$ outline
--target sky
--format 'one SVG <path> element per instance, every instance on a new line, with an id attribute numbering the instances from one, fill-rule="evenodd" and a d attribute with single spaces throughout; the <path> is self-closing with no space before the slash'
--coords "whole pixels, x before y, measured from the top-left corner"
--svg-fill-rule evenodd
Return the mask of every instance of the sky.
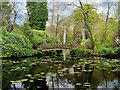
<path id="1" fill-rule="evenodd" d="M 61 17 L 66 17 L 71 15 L 73 10 L 77 7 L 68 6 L 70 7 L 63 8 L 64 6 L 65 5 L 72 2 L 76 3 L 78 6 L 79 4 L 77 1 L 79 0 L 54 0 L 55 2 L 55 3 L 58 7 L 59 5 L 62 10 L 60 11 L 61 13 Z M 103 13 L 106 14 L 107 12 L 106 13 L 107 9 L 107 0 L 82 0 L 83 3 L 87 3 L 85 2 L 89 3 L 94 4 L 97 9 L 98 14 L 99 13 Z M 27 14 L 26 7 L 26 2 L 25 4 L 26 0 L 23 0 L 19 6 L 18 4 L 19 9 L 23 12 L 19 12 L 18 17 L 19 17 L 23 20 L 22 21 L 18 19 L 16 21 L 17 24 L 23 25 L 23 24 L 25 21 L 25 14 Z M 49 11 L 48 17 L 49 19 L 49 21 L 52 15 L 52 2 L 53 0 L 47 0 L 48 2 L 47 6 Z M 115 11 L 117 7 L 116 6 L 112 6 L 110 10 L 110 16 L 114 15 Z M 117 2 L 117 0 L 108 0 L 111 2 Z M 48 20 L 46 27 L 47 26 L 49 26 L 50 25 Z M 21 0 L 16 0 L 19 1 Z M 12 1 L 14 0 L 10 0 Z"/>

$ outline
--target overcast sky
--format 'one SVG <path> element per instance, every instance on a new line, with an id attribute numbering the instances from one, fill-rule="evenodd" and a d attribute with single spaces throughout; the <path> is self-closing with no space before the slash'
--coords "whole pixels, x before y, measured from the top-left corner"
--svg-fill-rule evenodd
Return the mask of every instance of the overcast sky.
<path id="1" fill-rule="evenodd" d="M 66 17 L 71 15 L 72 13 L 72 11 L 77 7 L 74 7 L 70 6 L 64 9 L 63 7 L 65 6 L 63 5 L 73 2 L 79 5 L 78 0 L 54 0 L 56 4 L 62 9 L 61 14 L 62 17 Z M 82 0 L 84 4 L 85 3 L 87 2 L 88 3 L 94 4 L 97 9 L 97 12 L 100 13 L 106 13 L 107 11 L 107 0 Z M 25 20 L 25 13 L 27 13 L 26 8 L 26 2 L 25 4 L 26 0 L 24 0 L 21 2 L 22 4 L 18 6 L 22 11 L 24 13 L 20 13 L 19 16 L 23 21 L 19 20 L 20 19 L 16 20 L 16 23 L 21 24 L 19 25 L 23 24 L 23 23 Z M 51 3 L 53 0 L 48 0 L 48 4 L 47 5 L 49 12 L 48 18 L 50 19 L 52 14 L 52 4 Z M 117 8 L 116 6 L 112 6 L 110 10 L 110 15 L 114 15 L 115 11 Z M 109 0 L 111 3 L 116 2 L 118 1 L 116 0 Z M 49 22 L 47 22 L 47 27 L 49 24 Z M 12 1 L 14 0 L 10 0 Z"/>

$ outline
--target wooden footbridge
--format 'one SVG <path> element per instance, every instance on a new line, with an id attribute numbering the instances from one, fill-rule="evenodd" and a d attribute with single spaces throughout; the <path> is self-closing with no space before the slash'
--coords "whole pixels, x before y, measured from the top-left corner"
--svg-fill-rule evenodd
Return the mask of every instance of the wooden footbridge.
<path id="1" fill-rule="evenodd" d="M 73 44 L 65 43 L 67 44 L 59 43 L 47 43 L 49 44 L 38 45 L 37 49 L 38 48 L 42 48 L 44 52 L 45 51 L 56 50 L 62 50 L 67 49 L 76 48 L 80 46 L 77 44 Z"/>

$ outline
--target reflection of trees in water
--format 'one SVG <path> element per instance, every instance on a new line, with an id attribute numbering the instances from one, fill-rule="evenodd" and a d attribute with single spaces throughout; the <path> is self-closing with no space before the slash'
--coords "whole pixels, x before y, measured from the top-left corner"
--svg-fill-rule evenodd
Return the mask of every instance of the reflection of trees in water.
<path id="1" fill-rule="evenodd" d="M 38 79 L 34 80 L 34 82 L 27 81 L 20 83 L 19 82 L 19 86 L 21 83 L 23 87 L 23 89 L 28 90 L 48 90 L 48 86 L 46 86 L 46 80 L 45 79 L 43 80 L 36 80 Z M 18 87 L 15 87 L 18 85 L 14 84 L 9 86 L 11 87 L 10 88 L 13 90 L 18 90 Z M 8 88 L 8 90 L 9 90 L 9 89 Z"/>
<path id="2" fill-rule="evenodd" d="M 120 71 L 119 72 L 118 75 L 118 87 L 120 90 Z M 120 60 L 119 58 L 119 66 L 120 65 Z M 119 71 L 120 70 L 120 68 L 120 66 L 118 68 Z"/>
<path id="3" fill-rule="evenodd" d="M 81 69 L 74 68 L 73 72 L 78 72 L 82 74 L 79 77 L 78 74 L 68 74 L 70 73 L 69 70 L 73 65 L 76 62 L 70 61 L 63 61 L 61 62 L 53 62 L 43 63 L 39 65 L 30 66 L 26 64 L 23 64 L 19 66 L 20 65 L 16 64 L 13 66 L 18 67 L 22 66 L 21 67 L 25 65 L 29 70 L 26 72 L 22 71 L 18 71 L 17 73 L 17 71 L 13 72 L 12 73 L 8 75 L 7 73 L 3 72 L 3 74 L 4 74 L 6 78 L 10 78 L 10 80 L 6 80 L 8 81 L 6 83 L 11 81 L 12 80 L 20 80 L 20 79 L 25 77 L 23 76 L 27 73 L 30 73 L 34 75 L 38 74 L 36 73 L 44 72 L 46 74 L 48 72 L 58 73 L 57 74 L 56 76 L 52 76 L 51 79 L 52 79 L 53 87 L 54 89 L 57 86 L 59 89 L 62 85 L 62 87 L 68 87 L 68 84 L 70 84 L 76 88 L 77 88 L 75 85 L 77 83 L 82 83 L 82 85 L 87 82 L 90 83 L 93 88 L 97 88 L 100 85 L 104 84 L 104 80 L 106 83 L 106 88 L 110 88 L 107 85 L 108 82 L 111 81 L 115 80 L 117 77 L 118 81 L 118 85 L 120 85 L 120 72 L 116 74 L 111 72 L 110 73 L 111 69 L 105 70 L 107 71 L 103 70 L 95 69 L 93 66 L 92 71 L 94 72 L 83 72 L 81 71 L 82 67 L 80 67 Z M 46 82 L 42 82 L 42 85 L 41 82 L 39 82 L 35 81 L 34 83 L 23 83 L 24 87 L 27 88 L 28 86 L 32 89 L 37 88 L 37 86 L 36 82 L 40 85 L 45 89 L 47 89 Z M 64 75 L 65 73 L 67 74 L 61 77 L 58 72 L 60 72 L 58 71 L 63 69 L 65 68 L 69 68 L 69 69 L 64 71 L 63 73 Z M 92 70 L 89 67 L 89 63 L 87 66 L 87 63 L 85 69 L 88 70 Z M 10 68 L 11 67 L 10 65 L 6 67 L 6 70 Z M 53 66 L 53 67 L 52 69 L 49 69 L 50 66 Z M 10 85 L 8 85 L 7 88 L 10 88 Z M 78 87 L 80 88 L 83 88 L 83 86 L 82 86 Z M 53 65 L 57 65 L 59 66 L 56 66 L 54 67 L 55 66 Z M 60 66 L 58 64 L 62 64 Z M 5 80 L 3 77 L 4 81 L 5 83 Z M 16 86 L 13 87 L 16 88 Z M 48 65 L 49 67 L 47 67 Z M 118 87 L 117 85 L 116 87 Z M 61 68 L 58 68 L 59 67 Z"/>
<path id="4" fill-rule="evenodd" d="M 56 77 L 53 77 L 52 75 L 52 84 L 53 84 L 53 83 L 58 85 L 56 85 L 58 89 L 60 85 L 64 87 L 68 87 L 68 86 L 67 82 L 68 84 L 68 80 L 67 78 L 66 80 L 67 76 L 60 76 L 59 72 L 58 74 L 59 70 L 58 68 L 56 72 Z M 70 62 L 66 62 L 66 61 L 61 64 L 65 65 L 61 68 L 63 69 L 64 68 L 68 68 L 72 65 L 71 64 Z M 63 75 L 65 73 L 68 73 L 67 69 L 66 71 L 63 71 Z M 53 86 L 53 85 L 52 85 L 52 86 Z"/>
<path id="5" fill-rule="evenodd" d="M 109 83 L 115 81 L 113 80 L 118 80 L 118 84 L 119 83 L 119 79 L 116 78 L 119 78 L 119 72 L 113 72 L 115 73 L 111 72 L 111 69 L 104 70 L 103 68 L 102 73 L 103 79 L 105 82 L 103 84 L 105 83 L 105 88 L 110 88 L 109 85 Z M 118 86 L 113 86 L 113 88 L 117 87 L 118 89 Z M 112 83 L 115 84 L 117 83 Z"/>
<path id="6" fill-rule="evenodd" d="M 46 80 L 34 80 L 34 82 L 28 82 L 27 84 L 27 82 L 23 84 L 27 87 L 25 88 L 29 87 L 29 90 L 33 90 L 37 89 L 42 90 L 48 90 L 48 86 L 46 84 Z M 25 85 L 26 84 L 28 85 Z"/>
<path id="7" fill-rule="evenodd" d="M 108 88 L 107 85 L 107 79 L 105 73 L 104 75 L 104 70 L 102 70 L 103 72 L 103 76 L 105 80 L 106 84 L 106 88 Z"/>
<path id="8" fill-rule="evenodd" d="M 85 89 L 92 87 L 90 86 L 85 86 L 87 87 L 83 86 L 85 83 L 90 83 L 91 85 L 91 81 L 93 76 L 93 71 L 91 72 L 80 72 L 82 73 L 80 77 L 78 78 L 77 74 L 76 76 L 75 74 L 75 82 L 73 83 L 81 83 L 82 85 L 78 87 L 76 85 L 75 88 L 79 90 L 79 88 L 83 89 L 87 88 Z M 86 63 L 85 68 L 86 70 L 90 70 L 90 66 L 87 64 Z M 91 70 L 93 70 L 92 68 Z M 77 71 L 76 69 L 75 71 Z"/>
<path id="9" fill-rule="evenodd" d="M 120 90 L 120 71 L 118 74 L 118 87 Z"/>
<path id="10" fill-rule="evenodd" d="M 81 76 L 76 75 L 78 74 L 69 75 L 68 73 L 70 72 L 66 70 L 66 71 L 64 72 L 68 74 L 66 76 L 60 77 L 57 75 L 56 78 L 57 79 L 56 82 L 53 83 L 57 83 L 58 88 L 61 84 L 64 88 L 66 86 L 67 88 L 68 84 L 72 84 L 73 86 L 77 83 L 82 83 L 82 85 L 85 83 L 90 83 L 92 88 L 96 88 L 96 90 L 99 85 L 104 83 L 105 80 L 106 84 L 106 88 L 108 88 L 107 83 L 108 81 L 115 80 L 115 74 L 111 72 L 110 73 L 111 69 L 108 69 L 108 71 L 95 69 L 95 67 L 94 67 L 91 69 L 89 67 L 89 65 L 85 65 L 87 66 L 86 69 L 89 70 L 92 70 L 92 72 L 82 72 L 82 73 Z M 76 68 L 74 68 L 74 72 L 80 72 L 82 71 L 80 71 Z M 75 85 L 75 88 L 85 88 L 83 86 L 77 87 Z M 65 84 L 65 80 L 67 80 L 67 84 Z M 66 61 L 66 64 L 64 62 L 64 66 L 65 65 L 68 63 Z M 65 66 L 63 67 L 66 68 Z M 68 68 L 70 68 L 69 66 Z M 87 88 L 89 88 L 88 86 Z"/>

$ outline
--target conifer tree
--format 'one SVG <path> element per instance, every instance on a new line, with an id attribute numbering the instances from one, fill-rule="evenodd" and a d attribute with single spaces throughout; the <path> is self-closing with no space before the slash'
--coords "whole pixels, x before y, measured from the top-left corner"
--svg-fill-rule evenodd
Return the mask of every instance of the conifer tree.
<path id="1" fill-rule="evenodd" d="M 48 15 L 47 2 L 28 2 L 27 5 L 27 9 L 29 17 L 29 20 L 31 28 L 39 30 L 43 30 L 44 31 L 46 26 L 46 22 L 48 19 Z"/>

